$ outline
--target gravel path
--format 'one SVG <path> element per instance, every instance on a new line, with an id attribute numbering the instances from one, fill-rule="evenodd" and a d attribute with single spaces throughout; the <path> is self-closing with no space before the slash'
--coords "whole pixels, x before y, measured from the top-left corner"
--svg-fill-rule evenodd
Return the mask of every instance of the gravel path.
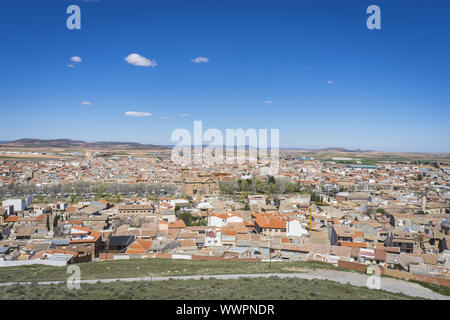
<path id="1" fill-rule="evenodd" d="M 94 284 L 98 282 L 107 283 L 118 281 L 132 282 L 137 281 L 165 281 L 170 279 L 179 280 L 219 279 L 225 280 L 230 279 L 237 279 L 242 277 L 251 278 L 267 278 L 272 276 L 276 276 L 282 278 L 297 278 L 309 280 L 315 279 L 322 280 L 328 280 L 344 284 L 348 284 L 360 287 L 366 287 L 368 276 L 360 273 L 318 269 L 302 273 L 280 273 L 258 274 L 238 274 L 216 275 L 175 276 L 153 277 L 121 278 L 103 279 L 80 280 L 80 283 Z M 450 300 L 450 297 L 436 293 L 429 289 L 423 287 L 418 284 L 391 278 L 381 277 L 381 289 L 387 291 L 395 293 L 402 293 L 409 296 L 437 300 Z M 67 281 L 44 281 L 36 283 L 39 285 L 60 284 Z M 18 282 L 11 282 L 7 283 L 0 283 L 0 286 L 9 286 L 17 284 Z M 32 284 L 32 282 L 19 282 L 21 284 Z"/>

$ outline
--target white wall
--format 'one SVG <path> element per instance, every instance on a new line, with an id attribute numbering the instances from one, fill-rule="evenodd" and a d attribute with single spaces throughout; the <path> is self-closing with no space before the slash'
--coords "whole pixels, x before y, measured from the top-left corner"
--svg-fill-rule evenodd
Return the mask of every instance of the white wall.
<path id="1" fill-rule="evenodd" d="M 227 224 L 231 222 L 243 222 L 243 218 L 239 216 L 232 216 L 228 218 L 227 219 Z"/>
<path id="2" fill-rule="evenodd" d="M 226 220 L 223 219 L 219 217 L 215 216 L 209 216 L 208 219 L 208 226 L 212 226 L 221 227 L 226 226 L 227 223 Z"/>
<path id="3" fill-rule="evenodd" d="M 190 255 L 176 254 L 172 254 L 172 259 L 182 259 L 191 260 L 192 258 L 192 256 Z"/>
<path id="4" fill-rule="evenodd" d="M 204 246 L 220 246 L 222 245 L 221 236 L 221 232 L 215 232 L 215 237 L 210 237 L 206 235 L 204 239 Z"/>
<path id="5" fill-rule="evenodd" d="M 46 260 L 37 260 L 39 259 L 34 260 L 6 261 L 0 259 L 0 267 L 20 266 L 25 265 L 30 265 L 37 264 L 55 266 L 65 266 L 68 264 L 64 261 Z"/>
<path id="6" fill-rule="evenodd" d="M 298 220 L 291 220 L 293 221 L 288 221 L 286 227 L 286 234 L 288 237 L 291 236 L 298 236 L 298 237 L 309 234 L 308 233 L 308 230 L 304 228 Z"/>
<path id="7" fill-rule="evenodd" d="M 2 203 L 3 206 L 14 206 L 14 210 L 15 212 L 20 211 L 24 211 L 27 207 L 26 203 L 24 200 L 20 199 L 6 199 L 8 200 L 4 200 Z"/>

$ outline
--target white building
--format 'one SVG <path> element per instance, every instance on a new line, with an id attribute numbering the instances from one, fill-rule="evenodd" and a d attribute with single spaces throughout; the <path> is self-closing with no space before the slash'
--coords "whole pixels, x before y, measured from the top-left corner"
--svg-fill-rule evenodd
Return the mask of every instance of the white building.
<path id="1" fill-rule="evenodd" d="M 170 203 L 174 208 L 177 204 L 188 204 L 189 202 L 189 200 L 185 199 L 171 199 L 166 202 Z"/>
<path id="2" fill-rule="evenodd" d="M 27 206 L 27 202 L 25 200 L 21 199 L 7 199 L 2 202 L 2 205 L 6 207 L 11 206 L 15 207 L 14 208 L 14 212 L 17 212 L 26 210 Z"/>
<path id="3" fill-rule="evenodd" d="M 286 236 L 291 237 L 300 237 L 308 234 L 308 230 L 302 225 L 300 221 L 296 220 L 290 220 L 292 221 L 288 221 L 286 225 Z"/>
<path id="4" fill-rule="evenodd" d="M 229 213 L 222 214 L 218 214 L 212 213 L 208 218 L 208 226 L 223 227 L 227 225 L 231 222 L 243 222 L 243 218 L 241 216 L 228 212 Z"/>
<path id="5" fill-rule="evenodd" d="M 222 244 L 221 237 L 221 233 L 220 231 L 216 231 L 212 229 L 209 229 L 205 231 L 204 246 L 221 246 Z"/>
<path id="6" fill-rule="evenodd" d="M 197 206 L 198 209 L 213 209 L 213 207 L 210 202 L 200 202 Z"/>

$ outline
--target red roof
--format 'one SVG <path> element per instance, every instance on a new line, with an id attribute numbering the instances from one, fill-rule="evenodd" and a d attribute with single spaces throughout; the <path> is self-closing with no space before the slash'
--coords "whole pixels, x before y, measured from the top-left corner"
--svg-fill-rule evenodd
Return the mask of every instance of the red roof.
<path id="1" fill-rule="evenodd" d="M 96 242 L 100 237 L 101 239 L 102 235 L 100 232 L 84 227 L 78 226 L 72 226 L 72 228 L 77 230 L 84 231 L 88 233 L 88 235 L 93 237 L 93 239 L 72 239 L 71 238 L 70 243 L 79 243 L 92 242 Z M 82 234 L 80 233 L 72 233 L 75 234 Z"/>
<path id="2" fill-rule="evenodd" d="M 362 242 L 354 242 L 340 241 L 340 245 L 345 247 L 362 248 L 367 248 L 367 244 Z"/>
<path id="3" fill-rule="evenodd" d="M 169 224 L 169 228 L 174 229 L 179 229 L 186 228 L 186 226 L 183 220 L 179 219 L 181 220 L 177 220 L 175 223 Z"/>
<path id="4" fill-rule="evenodd" d="M 255 220 L 255 224 L 257 224 L 260 228 L 273 229 L 286 229 L 286 222 L 287 221 L 283 220 L 283 217 L 279 215 L 267 214 L 257 214 Z"/>
<path id="5" fill-rule="evenodd" d="M 6 222 L 17 222 L 19 218 L 18 216 L 8 216 L 5 221 Z"/>
<path id="6" fill-rule="evenodd" d="M 144 254 L 145 252 L 146 251 L 150 249 L 152 244 L 152 241 L 148 240 L 138 239 L 135 241 L 130 245 L 128 247 L 126 251 L 126 254 Z"/>

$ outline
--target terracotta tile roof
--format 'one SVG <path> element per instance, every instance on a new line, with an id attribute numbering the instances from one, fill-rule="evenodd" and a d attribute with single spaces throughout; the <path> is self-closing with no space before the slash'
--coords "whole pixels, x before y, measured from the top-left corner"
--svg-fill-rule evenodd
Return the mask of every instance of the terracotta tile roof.
<path id="1" fill-rule="evenodd" d="M 244 221 L 245 228 L 246 227 L 254 227 L 254 224 L 252 222 L 248 221 Z"/>
<path id="2" fill-rule="evenodd" d="M 257 224 L 260 228 L 277 229 L 286 229 L 286 222 L 283 218 L 283 217 L 279 215 L 265 214 L 260 214 L 256 216 L 255 220 L 255 224 Z"/>
<path id="3" fill-rule="evenodd" d="M 340 241 L 340 245 L 345 247 L 362 248 L 366 248 L 367 246 L 367 244 L 362 242 L 352 242 Z"/>
<path id="4" fill-rule="evenodd" d="M 195 239 L 197 234 L 193 232 L 183 232 L 178 234 L 178 238 L 183 239 Z"/>
<path id="5" fill-rule="evenodd" d="M 175 222 L 171 224 L 169 224 L 169 229 L 182 229 L 186 228 L 186 226 L 183 220 L 180 219 Z"/>
<path id="6" fill-rule="evenodd" d="M 359 231 L 355 231 L 353 235 L 351 237 L 354 239 L 359 237 L 363 237 L 364 235 L 363 233 Z"/>
<path id="7" fill-rule="evenodd" d="M 153 242 L 149 240 L 137 239 L 132 244 L 127 247 L 126 254 L 143 254 L 147 251 L 150 250 L 152 243 Z"/>
<path id="8" fill-rule="evenodd" d="M 98 240 L 102 237 L 102 233 L 91 229 L 79 226 L 72 226 L 72 230 L 73 229 L 86 232 L 90 236 L 94 238 L 92 239 L 72 239 L 71 238 L 70 243 L 80 243 L 91 242 L 95 242 Z M 81 232 L 79 233 L 75 232 L 71 234 L 77 235 L 75 234 L 86 234 Z"/>
<path id="9" fill-rule="evenodd" d="M 19 217 L 17 216 L 8 216 L 5 220 L 5 222 L 17 222 L 19 219 Z"/>
<path id="10" fill-rule="evenodd" d="M 183 240 L 179 240 L 181 247 L 195 247 L 196 245 L 195 241 L 191 239 L 185 239 Z"/>
<path id="11" fill-rule="evenodd" d="M 374 260 L 375 258 L 375 260 L 386 261 L 386 257 L 387 253 L 385 250 L 375 250 Z"/>

